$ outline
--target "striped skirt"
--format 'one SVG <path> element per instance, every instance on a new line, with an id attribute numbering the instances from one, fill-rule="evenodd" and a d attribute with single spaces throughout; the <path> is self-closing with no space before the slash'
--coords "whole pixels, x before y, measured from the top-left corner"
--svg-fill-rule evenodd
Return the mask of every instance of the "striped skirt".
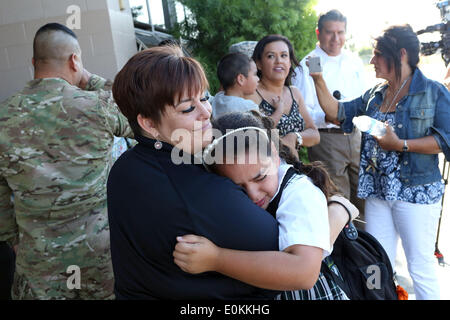
<path id="1" fill-rule="evenodd" d="M 327 276 L 320 272 L 319 277 L 313 288 L 307 290 L 303 290 L 285 291 L 278 295 L 276 299 L 279 300 L 349 300 L 348 296 L 345 293 L 335 282 L 330 276 Z M 335 273 L 342 278 L 336 265 L 335 265 L 330 257 L 326 257 L 324 260 L 330 270 Z"/>

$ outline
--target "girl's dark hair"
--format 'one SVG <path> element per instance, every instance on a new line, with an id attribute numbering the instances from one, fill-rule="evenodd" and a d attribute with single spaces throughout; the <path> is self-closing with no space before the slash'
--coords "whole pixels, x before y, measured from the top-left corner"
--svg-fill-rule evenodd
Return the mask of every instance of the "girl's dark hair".
<path id="1" fill-rule="evenodd" d="M 255 62 L 262 60 L 262 56 L 266 45 L 272 42 L 283 41 L 288 46 L 289 54 L 291 62 L 291 66 L 287 77 L 285 81 L 285 86 L 290 86 L 292 77 L 295 75 L 295 67 L 299 66 L 299 62 L 296 57 L 294 49 L 291 42 L 287 37 L 277 34 L 271 34 L 273 35 L 268 35 L 259 40 L 255 47 L 252 58 Z M 259 69 L 257 74 L 260 79 L 264 76 Z"/>
<path id="2" fill-rule="evenodd" d="M 292 165 L 301 173 L 309 177 L 313 182 L 324 194 L 328 198 L 334 194 L 337 194 L 337 188 L 331 180 L 329 175 L 323 164 L 319 160 L 310 164 L 305 164 L 298 160 L 287 146 L 282 143 L 277 132 L 273 127 L 273 122 L 271 118 L 264 116 L 257 111 L 250 111 L 248 112 L 235 112 L 229 113 L 217 118 L 212 121 L 213 128 L 224 134 L 229 130 L 237 129 L 247 127 L 256 127 L 265 130 L 269 139 L 267 142 L 266 155 L 271 157 L 271 141 L 278 147 L 278 151 L 280 158 L 284 159 L 287 163 Z M 232 142 L 233 146 L 232 150 L 234 155 L 239 154 L 235 143 L 235 139 L 230 139 L 226 138 L 220 140 L 222 144 L 225 158 L 226 144 Z M 245 135 L 245 149 L 240 151 L 248 151 L 251 145 L 255 145 Z M 215 163 L 208 167 L 214 171 Z M 244 133 L 240 130 L 236 135 Z"/>
<path id="3" fill-rule="evenodd" d="M 413 72 L 416 69 L 419 62 L 420 42 L 416 34 L 408 23 L 405 25 L 398 25 L 392 26 L 385 30 L 382 36 L 375 39 L 375 47 L 381 54 L 386 61 L 389 71 L 394 67 L 395 73 L 398 80 L 401 78 L 401 49 L 404 48 L 408 54 L 408 63 Z"/>

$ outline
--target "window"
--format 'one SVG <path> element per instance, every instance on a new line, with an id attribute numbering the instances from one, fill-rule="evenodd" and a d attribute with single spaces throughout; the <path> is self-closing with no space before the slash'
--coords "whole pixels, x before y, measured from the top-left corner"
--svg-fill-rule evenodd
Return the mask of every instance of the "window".
<path id="1" fill-rule="evenodd" d="M 174 0 L 130 0 L 130 7 L 131 5 L 134 20 L 143 23 L 149 24 L 159 29 L 168 30 L 172 28 L 174 23 L 178 21 L 177 16 L 184 18 L 184 9 L 182 5 Z"/>

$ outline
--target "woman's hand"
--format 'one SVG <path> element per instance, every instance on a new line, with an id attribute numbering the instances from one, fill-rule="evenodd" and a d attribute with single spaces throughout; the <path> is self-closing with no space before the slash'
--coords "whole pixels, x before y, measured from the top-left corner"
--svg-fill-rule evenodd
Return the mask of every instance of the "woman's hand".
<path id="1" fill-rule="evenodd" d="M 402 151 L 403 145 L 403 140 L 398 138 L 398 137 L 393 128 L 386 121 L 385 125 L 386 129 L 386 133 L 384 136 L 380 137 L 374 136 L 381 148 L 387 151 Z"/>
<path id="2" fill-rule="evenodd" d="M 209 240 L 203 237 L 194 235 L 186 235 L 181 237 L 177 237 L 178 242 L 173 253 L 174 261 L 183 271 L 194 274 L 210 271 L 215 271 L 219 253 L 221 249 Z"/>
<path id="3" fill-rule="evenodd" d="M 274 123 L 274 127 L 276 127 L 278 124 L 284 112 L 284 107 L 285 109 L 284 102 L 284 101 L 281 96 L 275 96 L 275 97 L 271 99 L 271 104 L 275 109 L 273 113 L 270 116 L 272 119 Z"/>
<path id="4" fill-rule="evenodd" d="M 89 80 L 92 75 L 88 70 L 84 69 L 83 70 L 82 76 L 78 85 L 79 88 L 83 90 L 85 89 L 87 85 Z"/>
<path id="5" fill-rule="evenodd" d="M 281 96 L 276 96 L 274 97 L 273 97 L 271 102 L 272 106 L 277 110 L 274 111 L 281 109 L 282 112 L 284 108 L 284 102 Z"/>
<path id="6" fill-rule="evenodd" d="M 313 80 L 319 79 L 317 78 L 322 78 L 322 72 L 311 72 L 309 68 L 309 61 L 311 57 L 312 56 L 308 56 L 306 59 L 305 64 L 307 65 L 310 72 L 309 71 L 310 76 L 314 79 Z"/>
<path id="7" fill-rule="evenodd" d="M 351 214 L 351 220 L 353 220 L 359 216 L 359 211 L 356 207 L 356 206 L 351 203 L 348 199 L 340 195 L 334 195 L 329 198 L 330 201 L 335 201 L 339 202 L 349 210 Z M 348 215 L 347 213 L 347 217 L 348 219 Z"/>

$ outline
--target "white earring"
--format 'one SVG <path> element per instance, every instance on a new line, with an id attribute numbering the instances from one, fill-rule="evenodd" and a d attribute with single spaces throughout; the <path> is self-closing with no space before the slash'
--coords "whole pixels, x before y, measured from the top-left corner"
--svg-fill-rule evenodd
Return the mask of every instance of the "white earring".
<path id="1" fill-rule="evenodd" d="M 156 150 L 160 150 L 163 146 L 162 142 L 158 140 L 154 143 L 154 147 Z"/>

